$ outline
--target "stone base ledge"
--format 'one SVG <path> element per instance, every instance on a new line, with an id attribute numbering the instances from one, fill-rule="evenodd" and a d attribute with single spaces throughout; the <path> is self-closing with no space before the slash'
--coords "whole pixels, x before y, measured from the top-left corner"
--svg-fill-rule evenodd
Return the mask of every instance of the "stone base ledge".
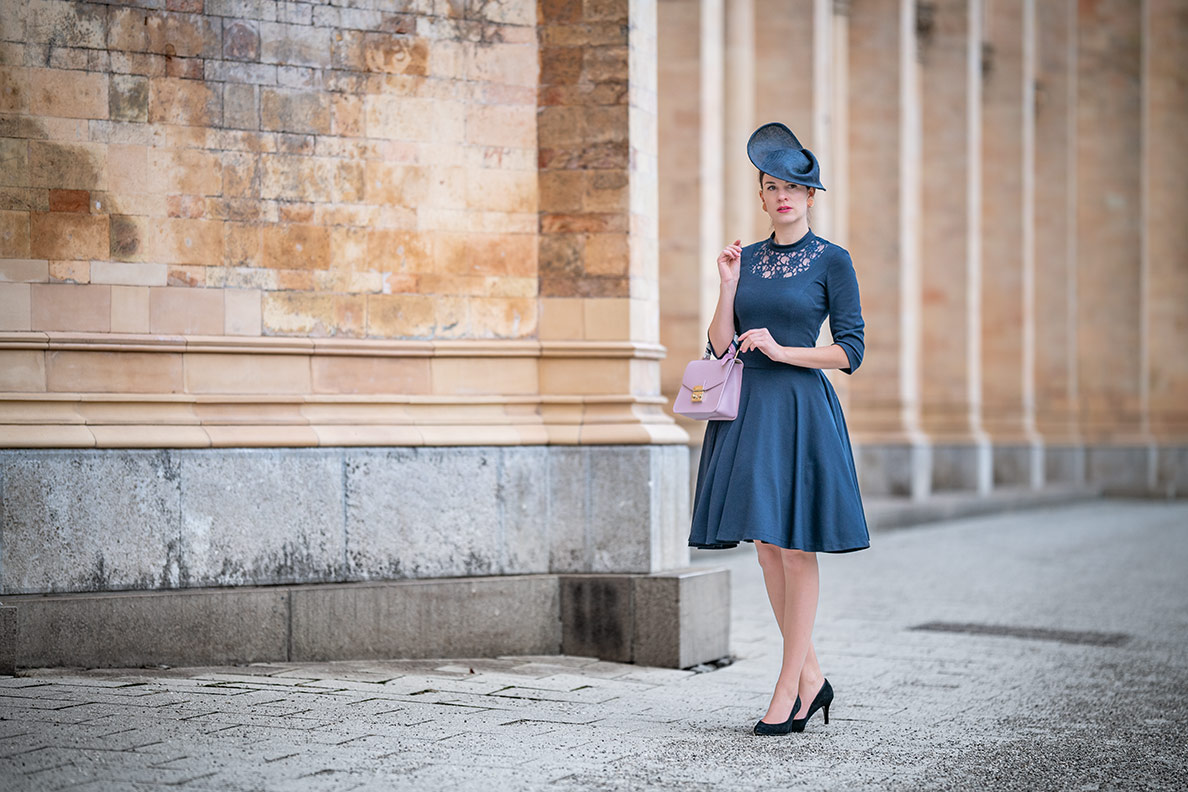
<path id="1" fill-rule="evenodd" d="M 490 656 L 564 653 L 615 661 L 683 668 L 722 658 L 729 651 L 729 571 L 699 568 L 646 575 L 536 575 L 336 584 L 6 597 L 0 611 L 0 664 L 9 661 L 8 674 L 16 667 L 111 667 L 213 665 L 365 659 Z"/>

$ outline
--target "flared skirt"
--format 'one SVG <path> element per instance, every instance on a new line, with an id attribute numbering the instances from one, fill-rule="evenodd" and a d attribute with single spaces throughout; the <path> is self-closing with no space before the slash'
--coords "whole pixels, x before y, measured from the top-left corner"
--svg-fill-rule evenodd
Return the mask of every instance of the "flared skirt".
<path id="1" fill-rule="evenodd" d="M 821 371 L 790 366 L 763 368 L 747 366 L 743 376 L 738 415 L 733 421 L 708 421 L 699 465 L 689 545 L 697 548 L 720 549 L 736 546 L 740 541 L 763 541 L 785 548 L 814 552 L 848 552 L 868 548 L 869 539 L 851 447 L 842 409 L 831 384 Z"/>

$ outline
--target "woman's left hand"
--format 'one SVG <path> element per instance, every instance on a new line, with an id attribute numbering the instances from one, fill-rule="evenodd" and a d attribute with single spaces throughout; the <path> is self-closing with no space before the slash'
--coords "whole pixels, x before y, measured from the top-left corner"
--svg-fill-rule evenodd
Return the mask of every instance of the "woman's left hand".
<path id="1" fill-rule="evenodd" d="M 739 336 L 739 349 L 740 353 L 751 351 L 756 349 L 774 361 L 782 362 L 782 354 L 785 348 L 775 342 L 767 328 L 755 328 L 746 331 Z"/>

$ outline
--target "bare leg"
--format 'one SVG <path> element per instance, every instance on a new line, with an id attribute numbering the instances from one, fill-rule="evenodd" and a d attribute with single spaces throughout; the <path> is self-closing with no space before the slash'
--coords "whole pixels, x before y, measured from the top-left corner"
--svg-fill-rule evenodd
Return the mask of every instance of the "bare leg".
<path id="1" fill-rule="evenodd" d="M 777 546 L 762 542 L 756 541 L 757 556 L 764 576 L 764 581 L 768 597 L 782 636 L 783 634 L 783 625 L 785 594 L 785 579 L 782 560 L 780 555 L 781 549 Z"/>
<path id="2" fill-rule="evenodd" d="M 811 636 L 817 605 L 819 585 L 819 573 L 815 554 L 779 548 L 784 578 L 783 618 L 779 621 L 784 637 L 782 665 L 770 706 L 763 720 L 769 723 L 783 723 L 790 715 L 801 687 L 801 678 L 811 647 Z M 801 702 L 806 708 L 810 700 Z"/>
<path id="3" fill-rule="evenodd" d="M 782 636 L 785 599 L 785 580 L 781 550 L 778 546 L 756 541 L 758 559 L 763 572 L 765 585 L 771 606 Z M 808 696 L 815 696 L 824 678 L 820 668 L 811 639 L 801 675 L 799 685 L 802 701 Z"/>

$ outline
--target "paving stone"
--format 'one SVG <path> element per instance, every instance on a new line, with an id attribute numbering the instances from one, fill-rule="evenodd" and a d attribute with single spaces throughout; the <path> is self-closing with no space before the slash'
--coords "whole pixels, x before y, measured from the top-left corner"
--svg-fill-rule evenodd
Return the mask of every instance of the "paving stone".
<path id="1" fill-rule="evenodd" d="M 821 558 L 822 595 L 814 644 L 838 695 L 827 727 L 818 715 L 803 734 L 759 740 L 749 730 L 765 708 L 780 660 L 780 645 L 751 548 L 694 555 L 694 563 L 730 567 L 733 665 L 705 674 L 558 656 L 272 664 L 202 669 L 42 670 L 0 680 L 0 772 L 7 790 L 157 788 L 175 782 L 195 790 L 309 790 L 462 788 L 531 790 L 1006 789 L 1182 789 L 1188 782 L 1181 758 L 1188 722 L 1188 589 L 1181 572 L 1188 564 L 1188 505 L 1108 501 L 1023 514 L 974 519 L 880 536 L 867 553 Z M 1130 639 L 1117 647 L 1024 638 L 1042 630 L 1122 632 Z M 932 620 L 1004 627 L 1003 634 L 916 631 L 910 628 Z M 1135 709 L 1134 701 L 1158 702 L 1158 707 Z"/>

